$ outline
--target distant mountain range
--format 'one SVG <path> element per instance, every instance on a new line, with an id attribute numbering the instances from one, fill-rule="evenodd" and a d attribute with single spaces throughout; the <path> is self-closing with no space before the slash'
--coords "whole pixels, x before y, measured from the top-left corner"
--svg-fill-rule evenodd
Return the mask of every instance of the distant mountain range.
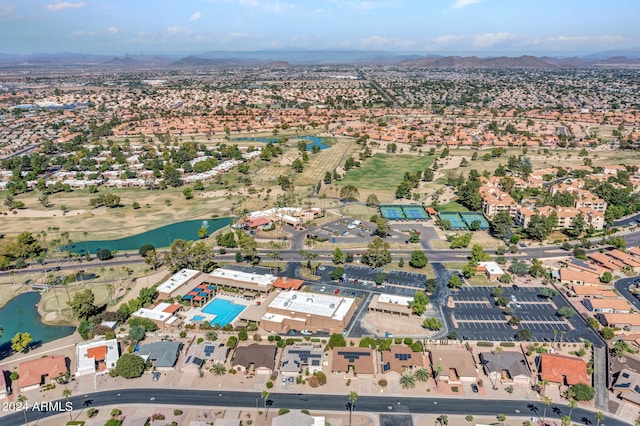
<path id="1" fill-rule="evenodd" d="M 92 54 L 70 53 L 47 54 L 43 53 L 25 55 L 0 53 L 0 67 L 58 67 L 73 66 L 131 68 L 168 68 L 175 67 L 260 66 L 316 65 L 347 64 L 392 64 L 438 68 L 564 68 L 604 66 L 640 66 L 640 50 L 603 52 L 581 57 L 540 57 L 525 55 L 516 57 L 506 56 L 491 57 L 402 54 L 382 51 L 322 51 L 300 50 L 265 50 L 263 51 L 212 51 L 187 55 L 133 55 L 115 56 Z"/>

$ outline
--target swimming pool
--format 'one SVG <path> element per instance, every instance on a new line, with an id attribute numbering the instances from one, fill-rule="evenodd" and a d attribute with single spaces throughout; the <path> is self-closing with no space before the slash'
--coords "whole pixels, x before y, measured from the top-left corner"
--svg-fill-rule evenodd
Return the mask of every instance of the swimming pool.
<path id="1" fill-rule="evenodd" d="M 246 306 L 234 303 L 225 299 L 215 298 L 202 308 L 202 312 L 212 315 L 216 315 L 216 318 L 210 323 L 213 325 L 218 325 L 222 327 L 232 322 L 246 307 Z"/>
<path id="2" fill-rule="evenodd" d="M 194 315 L 191 319 L 191 321 L 202 321 L 206 319 L 207 318 L 201 315 Z"/>

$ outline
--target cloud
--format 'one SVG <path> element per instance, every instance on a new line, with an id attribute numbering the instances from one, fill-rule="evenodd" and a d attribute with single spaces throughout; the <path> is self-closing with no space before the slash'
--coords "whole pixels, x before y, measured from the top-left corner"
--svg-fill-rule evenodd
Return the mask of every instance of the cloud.
<path id="1" fill-rule="evenodd" d="M 14 6 L 15 5 L 11 4 L 0 3 L 0 17 L 6 16 L 10 15 L 13 11 L 14 10 Z"/>
<path id="2" fill-rule="evenodd" d="M 484 0 L 457 0 L 450 6 L 453 8 L 458 9 L 462 9 L 475 4 L 482 2 Z"/>
<path id="3" fill-rule="evenodd" d="M 121 32 L 121 30 L 115 27 L 109 27 L 107 30 L 108 33 L 112 35 L 115 35 Z"/>
<path id="4" fill-rule="evenodd" d="M 171 26 L 166 28 L 166 32 L 170 35 L 186 35 L 191 34 L 194 32 L 190 28 L 178 26 Z"/>
<path id="5" fill-rule="evenodd" d="M 193 13 L 189 19 L 191 22 L 195 21 L 201 18 L 202 15 L 201 12 L 197 11 Z"/>
<path id="6" fill-rule="evenodd" d="M 466 37 L 462 35 L 456 35 L 450 34 L 448 35 L 444 35 L 440 36 L 435 39 L 435 43 L 438 45 L 447 45 L 461 41 Z"/>
<path id="7" fill-rule="evenodd" d="M 86 3 L 84 2 L 70 3 L 72 2 L 57 2 L 59 3 L 55 3 L 47 4 L 45 7 L 46 10 L 53 11 L 59 11 L 69 9 L 76 9 L 81 8 L 86 6 Z"/>
<path id="8" fill-rule="evenodd" d="M 514 41 L 520 39 L 521 37 L 515 34 L 503 32 L 499 33 L 486 33 L 474 36 L 473 47 L 486 48 L 508 41 Z"/>

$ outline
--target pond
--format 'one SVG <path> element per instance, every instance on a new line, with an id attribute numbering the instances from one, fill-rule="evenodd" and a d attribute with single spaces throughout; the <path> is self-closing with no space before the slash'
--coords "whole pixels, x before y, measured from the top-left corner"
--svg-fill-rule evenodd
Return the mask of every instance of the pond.
<path id="1" fill-rule="evenodd" d="M 199 220 L 192 220 L 180 222 L 153 229 L 142 233 L 119 239 L 109 240 L 93 240 L 85 242 L 80 241 L 73 244 L 71 248 L 75 253 L 84 254 L 88 247 L 89 253 L 95 253 L 102 248 L 119 251 L 134 250 L 138 250 L 143 244 L 152 244 L 155 248 L 167 247 L 171 245 L 174 240 L 179 239 L 190 241 L 198 240 L 198 230 L 202 227 L 206 227 L 209 235 L 218 230 L 231 224 L 233 218 L 223 218 Z"/>
<path id="2" fill-rule="evenodd" d="M 0 359 L 9 355 L 11 351 L 11 339 L 17 332 L 29 332 L 33 340 L 32 345 L 38 346 L 51 341 L 71 335 L 75 331 L 75 327 L 71 326 L 60 326 L 48 325 L 41 322 L 41 317 L 37 310 L 36 304 L 40 302 L 40 294 L 36 292 L 28 292 L 20 295 L 12 299 L 4 306 L 0 310 L 0 324 L 3 328 L 2 338 L 0 338 Z"/>
<path id="3" fill-rule="evenodd" d="M 309 135 L 305 136 L 299 136 L 291 137 L 290 140 L 305 140 L 310 141 L 307 145 L 307 150 L 311 150 L 314 146 L 318 146 L 322 150 L 330 148 L 330 146 L 323 143 L 323 138 L 318 137 L 316 136 Z M 245 137 L 241 138 L 235 138 L 231 140 L 236 141 L 244 141 L 255 142 L 268 143 L 270 142 L 275 144 L 279 142 L 279 138 L 254 138 Z"/>

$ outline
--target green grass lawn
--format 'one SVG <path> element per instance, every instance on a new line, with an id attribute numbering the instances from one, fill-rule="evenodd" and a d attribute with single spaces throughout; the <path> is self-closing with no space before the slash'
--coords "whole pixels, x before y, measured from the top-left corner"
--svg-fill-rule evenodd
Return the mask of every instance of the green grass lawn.
<path id="1" fill-rule="evenodd" d="M 453 200 L 446 204 L 440 205 L 438 207 L 438 211 L 441 212 L 454 212 L 469 211 L 467 208 L 457 202 L 457 201 Z"/>
<path id="2" fill-rule="evenodd" d="M 341 185 L 353 185 L 360 189 L 383 190 L 395 190 L 398 185 L 403 179 L 405 172 L 415 173 L 419 171 L 422 172 L 432 164 L 434 157 L 430 156 L 425 156 L 394 154 L 386 154 L 378 153 L 365 161 L 361 167 L 349 170 L 341 181 Z"/>

